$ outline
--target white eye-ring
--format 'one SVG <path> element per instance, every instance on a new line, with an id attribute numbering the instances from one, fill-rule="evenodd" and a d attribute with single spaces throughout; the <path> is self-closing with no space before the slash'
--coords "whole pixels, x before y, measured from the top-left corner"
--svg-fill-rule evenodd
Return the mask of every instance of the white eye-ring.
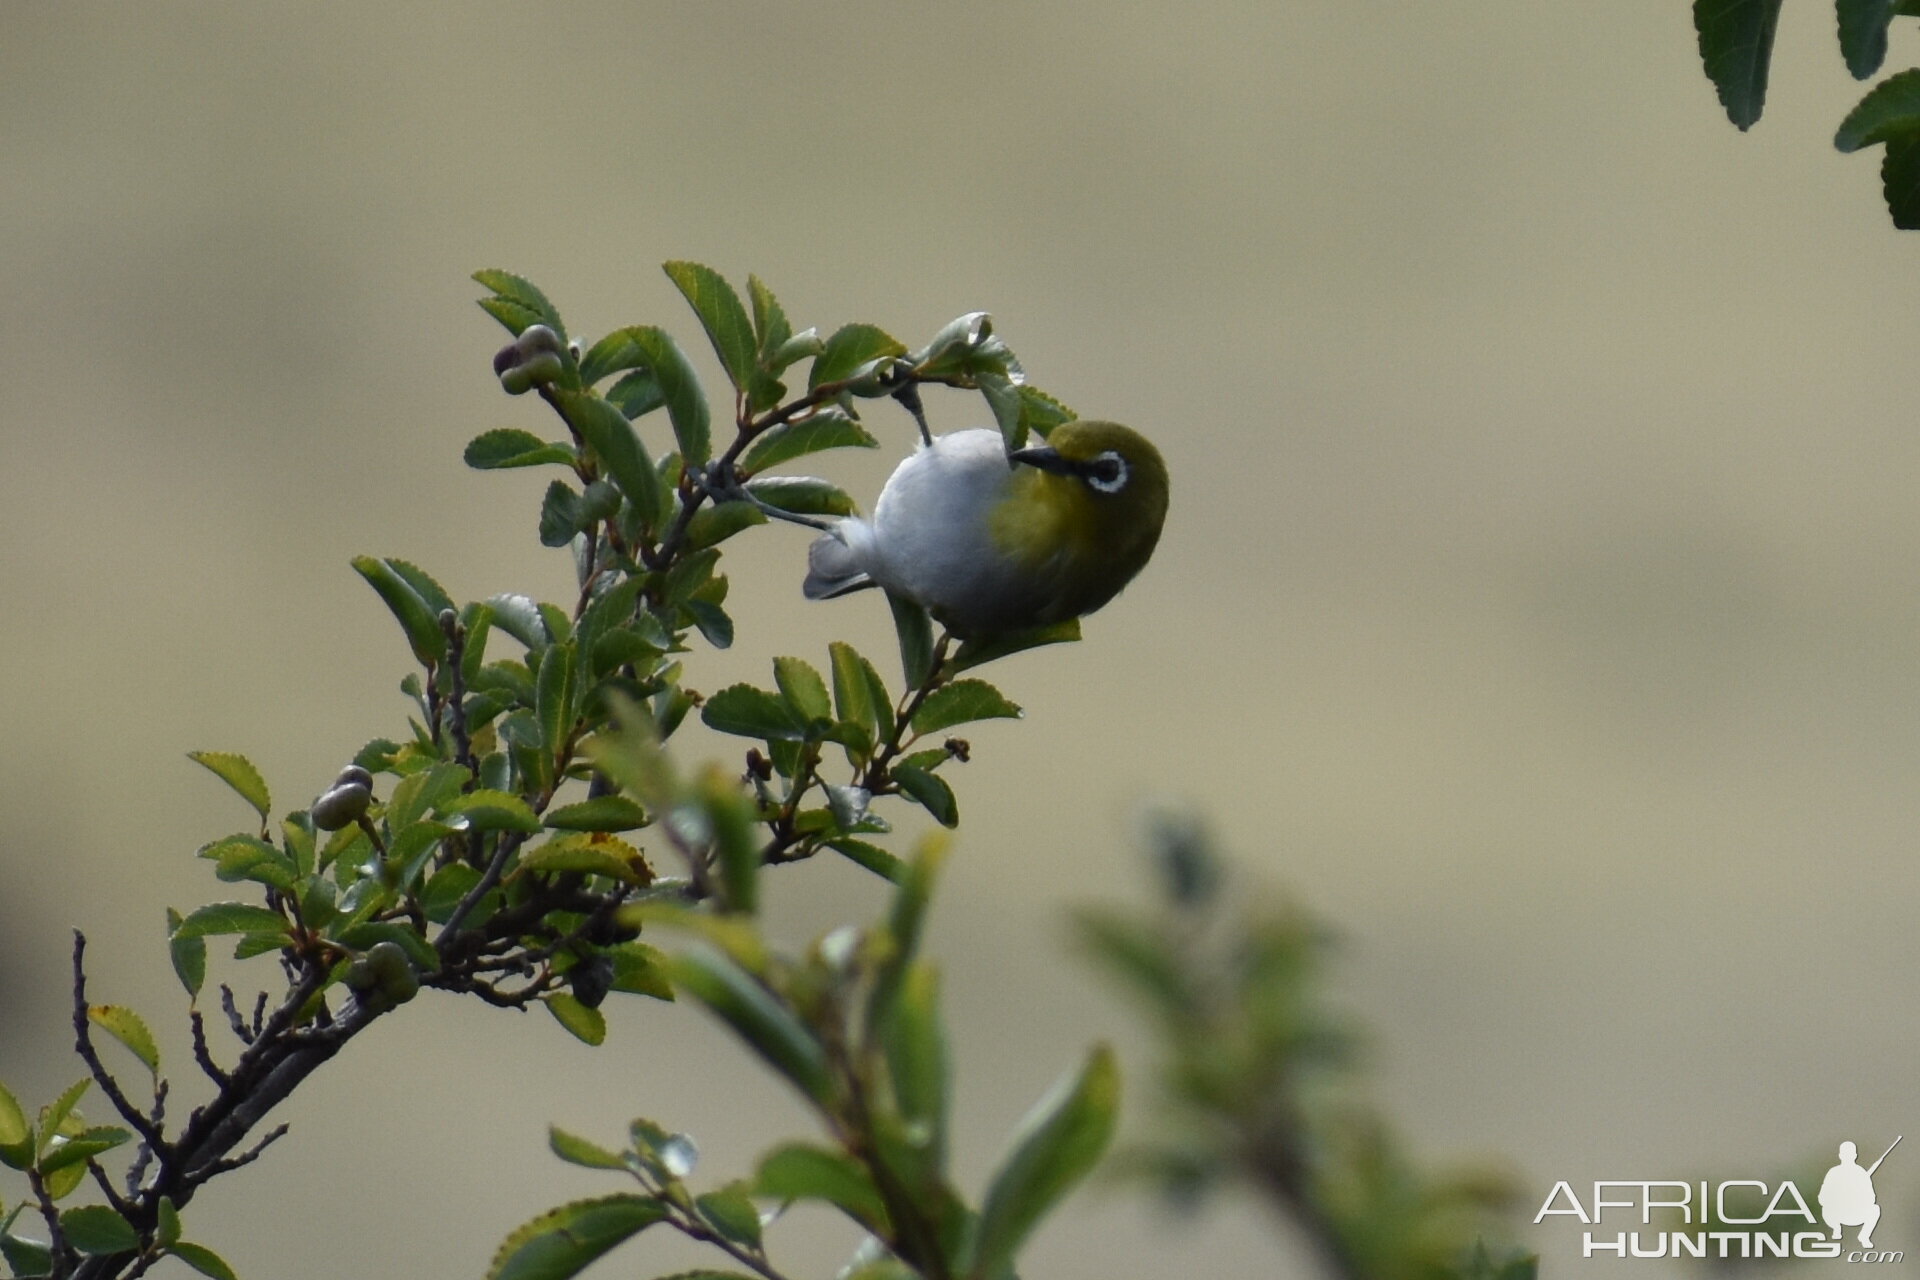
<path id="1" fill-rule="evenodd" d="M 1087 483 L 1097 491 L 1107 494 L 1117 493 L 1126 487 L 1129 477 L 1129 470 L 1125 461 L 1117 451 L 1109 450 L 1100 454 L 1087 465 L 1084 473 Z"/>

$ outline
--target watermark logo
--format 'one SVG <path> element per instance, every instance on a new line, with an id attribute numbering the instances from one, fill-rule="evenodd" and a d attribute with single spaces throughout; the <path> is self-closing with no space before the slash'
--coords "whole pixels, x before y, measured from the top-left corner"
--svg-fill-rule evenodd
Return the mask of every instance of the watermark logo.
<path id="1" fill-rule="evenodd" d="M 1814 1198 L 1818 1216 L 1796 1180 L 1733 1179 L 1720 1182 L 1672 1180 L 1619 1180 L 1594 1182 L 1587 1200 L 1567 1181 L 1556 1182 L 1533 1219 L 1536 1225 L 1555 1217 L 1574 1217 L 1587 1228 L 1582 1234 L 1582 1256 L 1630 1259 L 1681 1257 L 1714 1258 L 1839 1258 L 1849 1262 L 1901 1262 L 1905 1251 L 1876 1247 L 1872 1236 L 1882 1217 L 1872 1179 L 1902 1139 L 1898 1135 L 1873 1164 L 1862 1167 L 1855 1142 L 1844 1141 L 1837 1146 L 1838 1162 L 1826 1171 Z M 1849 1247 L 1842 1237 L 1854 1228 L 1857 1247 Z"/>

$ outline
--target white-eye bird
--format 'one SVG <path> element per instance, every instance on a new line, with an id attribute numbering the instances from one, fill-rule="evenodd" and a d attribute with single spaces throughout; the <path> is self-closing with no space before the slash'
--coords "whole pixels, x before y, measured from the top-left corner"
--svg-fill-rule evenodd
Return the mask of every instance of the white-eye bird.
<path id="1" fill-rule="evenodd" d="M 917 603 L 958 636 L 971 639 L 1054 624 L 1092 612 L 1110 601 L 1147 563 L 1159 538 L 1168 504 L 1169 476 L 1156 448 L 1131 428 L 1111 422 L 1075 420 L 1057 426 L 1044 444 L 1008 453 L 1000 432 L 982 428 L 937 436 L 901 463 L 882 490 L 870 519 L 844 518 L 811 545 L 804 594 L 811 599 L 831 598 L 874 585 Z"/>

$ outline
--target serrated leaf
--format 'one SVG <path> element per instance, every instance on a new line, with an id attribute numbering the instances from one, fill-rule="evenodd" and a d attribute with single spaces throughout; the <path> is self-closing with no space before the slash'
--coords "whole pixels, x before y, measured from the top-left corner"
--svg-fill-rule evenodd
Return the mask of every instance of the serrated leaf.
<path id="1" fill-rule="evenodd" d="M 252 880 L 283 891 L 289 890 L 299 877 L 299 872 L 292 859 L 258 837 L 237 835 L 216 842 L 199 850 L 198 856 L 215 861 L 217 878 L 229 882 Z"/>
<path id="2" fill-rule="evenodd" d="M 271 801 L 268 786 L 258 770 L 246 756 L 234 753 L 203 751 L 189 751 L 188 757 L 214 773 L 257 811 L 264 823 L 269 819 Z"/>
<path id="3" fill-rule="evenodd" d="M 1841 152 L 1852 152 L 1873 144 L 1916 135 L 1920 130 L 1920 69 L 1909 69 L 1891 76 L 1869 91 L 1849 113 L 1837 131 L 1834 144 Z"/>
<path id="4" fill-rule="evenodd" d="M 1061 1080 L 1021 1123 L 1010 1152 L 988 1184 L 978 1222 L 972 1275 L 994 1276 L 1011 1266 L 1015 1255 L 1037 1225 L 1094 1166 L 1110 1141 L 1117 1118 L 1120 1078 L 1111 1049 L 1103 1046 L 1096 1048 L 1079 1071 Z"/>
<path id="5" fill-rule="evenodd" d="M 748 283 L 753 312 L 754 329 L 758 339 L 758 354 L 763 362 L 792 337 L 792 328 L 783 308 L 767 285 L 756 276 L 750 274 Z"/>
<path id="6" fill-rule="evenodd" d="M 906 685 L 911 689 L 916 689 L 925 683 L 931 673 L 934 644 L 931 619 L 923 607 L 888 590 L 886 596 L 893 616 Z"/>
<path id="7" fill-rule="evenodd" d="M 880 678 L 869 662 L 853 646 L 835 640 L 829 646 L 836 713 L 839 719 L 864 726 L 871 730 L 876 742 L 891 734 L 890 713 L 883 722 L 882 707 L 890 708 L 891 700 Z"/>
<path id="8" fill-rule="evenodd" d="M 568 992 L 551 991 L 541 998 L 548 1011 L 561 1026 L 582 1042 L 597 1047 L 604 1042 L 606 1034 L 605 1018 L 598 1008 L 589 1007 Z"/>
<path id="9" fill-rule="evenodd" d="M 391 562 L 368 556 L 357 556 L 350 563 L 381 597 L 402 627 L 416 660 L 425 665 L 438 664 L 446 655 L 446 637 L 440 628 L 436 615 L 421 596 Z"/>
<path id="10" fill-rule="evenodd" d="M 689 466 L 703 466 L 711 459 L 711 437 L 708 405 L 697 376 L 683 351 L 668 333 L 655 327 L 639 326 L 630 331 L 646 357 L 648 368 L 659 387 L 670 417 L 681 456 Z"/>
<path id="11" fill-rule="evenodd" d="M 549 464 L 571 464 L 575 457 L 573 449 L 563 442 L 548 442 L 527 431 L 508 428 L 486 431 L 470 441 L 462 456 L 468 466 L 480 470 L 507 469 Z"/>
<path id="12" fill-rule="evenodd" d="M 741 1184 L 736 1183 L 695 1198 L 695 1208 L 706 1223 L 727 1240 L 756 1252 L 762 1248 L 761 1224 L 758 1211 Z"/>
<path id="13" fill-rule="evenodd" d="M 1888 27 L 1895 12 L 1895 0 L 1836 0 L 1839 40 L 1843 56 L 1850 72 L 1857 79 L 1866 79 L 1878 70 L 1886 56 Z"/>
<path id="14" fill-rule="evenodd" d="M 531 850 L 522 852 L 519 867 L 524 872 L 547 874 L 574 872 L 603 875 L 634 886 L 647 882 L 637 869 L 639 852 L 627 843 L 613 839 L 594 839 L 584 833 L 556 839 Z"/>
<path id="15" fill-rule="evenodd" d="M 552 639 L 537 605 L 531 598 L 521 594 L 503 593 L 490 598 L 486 603 L 496 626 L 517 640 L 530 651 L 545 647 Z"/>
<path id="16" fill-rule="evenodd" d="M 569 1203 L 540 1215 L 509 1234 L 496 1253 L 487 1273 L 487 1280 L 564 1280 L 579 1273 L 600 1256 L 640 1231 L 667 1218 L 669 1210 L 655 1197 L 625 1193 Z"/>
<path id="17" fill-rule="evenodd" d="M 1903 137 L 1888 141 L 1882 163 L 1883 194 L 1896 229 L 1920 229 L 1920 137 Z"/>
<path id="18" fill-rule="evenodd" d="M 637 941 L 617 944 L 604 950 L 614 967 L 613 989 L 671 1002 L 675 999 L 665 955 L 649 945 Z"/>
<path id="19" fill-rule="evenodd" d="M 756 438 L 740 458 L 740 470 L 748 474 L 755 474 L 786 462 L 821 451 L 846 447 L 875 448 L 879 442 L 861 424 L 837 408 L 822 409 L 807 418 L 775 427 Z"/>
<path id="20" fill-rule="evenodd" d="M 522 277 L 500 269 L 482 269 L 471 276 L 475 281 L 533 317 L 529 323 L 544 323 L 554 330 L 564 346 L 566 339 L 566 330 L 559 314 L 540 289 Z M 528 325 L 515 326 L 509 323 L 505 326 L 517 337 Z"/>
<path id="21" fill-rule="evenodd" d="M 792 514 L 824 516 L 847 516 L 855 514 L 857 508 L 851 497 L 838 487 L 821 478 L 800 476 L 760 476 L 746 482 L 747 491 L 766 504 Z"/>
<path id="22" fill-rule="evenodd" d="M 565 547 L 582 531 L 586 523 L 579 494 L 562 480 L 552 480 L 544 493 L 539 515 L 538 532 L 541 545 L 553 548 Z"/>
<path id="23" fill-rule="evenodd" d="M 37 1241 L 15 1236 L 7 1232 L 0 1232 L 0 1256 L 17 1277 L 42 1277 L 52 1275 L 52 1254 L 48 1246 Z"/>
<path id="24" fill-rule="evenodd" d="M 630 1122 L 630 1133 L 636 1152 L 664 1178 L 678 1180 L 691 1176 L 698 1164 L 699 1154 L 696 1144 L 688 1134 L 670 1132 L 651 1120 L 636 1118 Z"/>
<path id="25" fill-rule="evenodd" d="M 551 1124 L 549 1130 L 549 1146 L 553 1153 L 562 1160 L 580 1167 L 611 1170 L 624 1170 L 627 1166 L 626 1161 L 618 1154 Z"/>
<path id="26" fill-rule="evenodd" d="M 177 976 L 192 1000 L 197 999 L 198 992 L 204 984 L 206 969 L 206 953 L 204 940 L 198 937 L 180 937 L 178 930 L 183 918 L 177 910 L 168 907 L 167 913 L 170 959 Z"/>
<path id="27" fill-rule="evenodd" d="M 253 933 L 285 935 L 289 932 L 288 922 L 275 910 L 238 902 L 216 902 L 196 909 L 185 917 L 173 930 L 174 939 L 204 938 L 208 936 Z"/>
<path id="28" fill-rule="evenodd" d="M 549 761 L 557 760 L 567 746 L 573 723 L 572 683 L 575 651 L 574 645 L 569 642 L 552 644 L 542 654 L 535 680 L 535 716 L 540 728 L 542 750 Z"/>
<path id="29" fill-rule="evenodd" d="M 1693 15 L 1703 67 L 1731 121 L 1743 132 L 1759 119 L 1764 106 L 1771 54 L 1782 0 L 1694 0 Z"/>
<path id="30" fill-rule="evenodd" d="M 471 775 L 465 766 L 444 762 L 403 779 L 393 788 L 386 811 L 386 819 L 392 828 L 403 831 L 417 823 L 426 814 L 459 794 Z"/>
<path id="31" fill-rule="evenodd" d="M 963 643 L 946 665 L 948 673 L 957 673 L 1031 649 L 1060 643 L 1077 642 L 1082 638 L 1080 620 L 1076 618 L 1030 630 L 1007 633 L 982 640 L 969 640 Z"/>
<path id="32" fill-rule="evenodd" d="M 862 366 L 880 358 L 904 356 L 907 349 L 889 334 L 873 325 L 855 323 L 843 326 L 828 338 L 821 353 L 814 361 L 809 378 L 809 390 L 815 390 L 826 384 L 842 381 Z"/>
<path id="33" fill-rule="evenodd" d="M 169 1246 L 167 1252 L 198 1272 L 215 1280 L 237 1280 L 236 1272 L 217 1254 L 203 1245 L 182 1241 Z"/>
<path id="34" fill-rule="evenodd" d="M 566 419 L 600 461 L 602 468 L 633 507 L 644 531 L 656 527 L 661 513 L 659 483 L 654 467 L 636 431 L 619 408 L 590 392 L 556 391 L 555 399 Z"/>
<path id="35" fill-rule="evenodd" d="M 71 1247 L 88 1256 L 106 1256 L 133 1251 L 139 1247 L 141 1237 L 128 1220 L 108 1205 L 86 1205 L 64 1211 L 58 1216 L 62 1232 Z"/>
<path id="36" fill-rule="evenodd" d="M 871 1231 L 886 1233 L 888 1220 L 884 1201 L 867 1168 L 849 1155 L 810 1144 L 794 1142 L 777 1147 L 762 1158 L 754 1185 L 759 1195 L 781 1200 L 818 1200 L 834 1205 Z"/>
<path id="37" fill-rule="evenodd" d="M 25 1113 L 15 1097 L 4 1085 L 0 1085 L 0 1163 L 17 1170 L 24 1170 L 31 1165 L 33 1153 L 33 1133 Z"/>
<path id="38" fill-rule="evenodd" d="M 832 719 L 833 713 L 826 686 L 818 671 L 802 659 L 795 657 L 776 657 L 773 662 L 777 687 L 791 710 L 803 721 Z"/>
<path id="39" fill-rule="evenodd" d="M 906 872 L 907 864 L 894 854 L 876 845 L 849 837 L 829 839 L 828 846 L 859 865 L 889 881 L 898 883 Z"/>
<path id="40" fill-rule="evenodd" d="M 127 1048 L 154 1074 L 158 1075 L 160 1059 L 157 1044 L 150 1030 L 138 1014 L 128 1007 L 119 1005 L 91 1005 L 86 1012 L 89 1020 Z"/>
<path id="41" fill-rule="evenodd" d="M 1075 413 L 1056 398 L 1030 385 L 1021 384 L 1018 388 L 1021 404 L 1022 419 L 1028 430 L 1044 439 L 1048 437 L 1054 428 L 1077 417 Z"/>
<path id="42" fill-rule="evenodd" d="M 735 962 L 720 952 L 699 948 L 672 958 L 671 970 L 675 986 L 711 1009 L 777 1072 L 815 1102 L 825 1103 L 833 1096 L 833 1084 L 825 1049 L 798 1017 Z"/>
<path id="43" fill-rule="evenodd" d="M 591 386 L 614 372 L 636 368 L 644 363 L 645 356 L 629 328 L 621 328 L 608 333 L 592 345 L 582 356 L 580 362 L 580 375 L 583 386 Z"/>
<path id="44" fill-rule="evenodd" d="M 450 798 L 439 807 L 440 816 L 449 819 L 462 819 L 462 823 L 452 824 L 470 830 L 503 830 L 533 833 L 542 830 L 541 820 L 521 797 L 506 792 L 483 789 Z"/>
<path id="45" fill-rule="evenodd" d="M 1023 714 L 1021 708 L 1007 699 L 992 685 L 977 679 L 955 680 L 927 696 L 913 716 L 912 727 L 916 734 L 925 735 L 958 725 L 993 718 L 1020 718 Z"/>
<path id="46" fill-rule="evenodd" d="M 662 268 L 680 290 L 700 320 L 726 373 L 736 389 L 745 390 L 756 365 L 757 350 L 753 328 L 736 292 L 719 273 L 702 264 L 685 261 L 668 261 Z"/>
<path id="47" fill-rule="evenodd" d="M 779 695 L 743 683 L 727 687 L 708 697 L 701 710 L 702 722 L 719 732 L 752 738 L 802 740 L 806 729 Z"/>
<path id="48" fill-rule="evenodd" d="M 664 406 L 666 398 L 658 380 L 650 369 L 638 368 L 624 375 L 605 391 L 605 398 L 630 420 L 637 419 Z"/>
<path id="49" fill-rule="evenodd" d="M 126 1129 L 110 1126 L 97 1126 L 83 1129 L 73 1134 L 57 1138 L 49 1145 L 46 1153 L 38 1162 L 38 1170 L 43 1177 L 73 1166 L 81 1165 L 94 1157 L 124 1144 L 132 1139 L 132 1133 Z"/>
<path id="50" fill-rule="evenodd" d="M 552 829 L 594 832 L 621 832 L 643 828 L 649 823 L 644 808 L 629 797 L 608 794 L 549 810 L 544 816 L 545 825 Z"/>
<path id="51" fill-rule="evenodd" d="M 748 502 L 735 500 L 714 503 L 697 511 L 688 524 L 685 537 L 688 549 L 697 550 L 715 546 L 747 528 L 767 523 L 767 518 L 761 510 Z"/>
<path id="52" fill-rule="evenodd" d="M 939 776 L 924 769 L 902 763 L 891 767 L 890 776 L 906 796 L 922 806 L 937 821 L 950 828 L 958 825 L 957 801 L 950 786 Z"/>

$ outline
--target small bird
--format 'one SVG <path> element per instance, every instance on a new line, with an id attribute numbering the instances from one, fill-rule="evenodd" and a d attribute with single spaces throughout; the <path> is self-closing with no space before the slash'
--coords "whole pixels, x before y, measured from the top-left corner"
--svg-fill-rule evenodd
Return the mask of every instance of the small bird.
<path id="1" fill-rule="evenodd" d="M 844 518 L 812 544 L 803 592 L 810 599 L 832 598 L 875 585 L 917 603 L 957 636 L 973 639 L 1055 624 L 1093 612 L 1111 600 L 1147 563 L 1159 538 L 1168 504 L 1169 477 L 1158 450 L 1137 432 L 1114 422 L 1075 420 L 1056 426 L 1045 444 L 1008 453 L 998 430 L 966 430 L 936 437 L 899 464 L 878 498 L 871 519 Z"/>

